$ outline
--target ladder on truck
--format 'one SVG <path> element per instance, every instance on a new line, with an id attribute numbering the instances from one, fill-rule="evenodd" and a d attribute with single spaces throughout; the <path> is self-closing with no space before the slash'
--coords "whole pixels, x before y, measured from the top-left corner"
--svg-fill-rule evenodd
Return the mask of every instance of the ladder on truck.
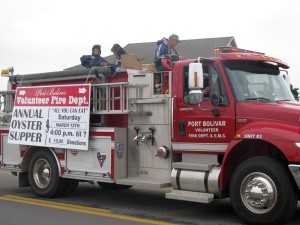
<path id="1" fill-rule="evenodd" d="M 0 123 L 7 123 L 6 118 L 7 116 L 11 116 L 13 110 L 14 104 L 15 95 L 15 91 L 14 90 L 12 91 L 0 91 L 0 114 L 1 120 L 0 118 Z"/>
<path id="2" fill-rule="evenodd" d="M 92 84 L 91 89 L 91 109 L 90 114 L 129 114 L 129 89 L 135 89 L 136 95 L 137 98 L 142 88 L 148 86 L 147 84 L 131 85 L 127 82 L 122 82 L 118 83 L 112 83 Z M 6 117 L 11 115 L 13 110 L 16 91 L 12 90 L 13 91 L 0 91 L 0 116 Z"/>
<path id="3" fill-rule="evenodd" d="M 129 114 L 129 90 L 135 89 L 135 97 L 134 100 L 138 98 L 141 92 L 142 88 L 147 87 L 147 84 L 141 84 L 131 85 L 127 82 L 122 82 L 118 83 L 110 83 L 96 84 L 92 85 L 91 90 L 91 114 Z"/>
<path id="4" fill-rule="evenodd" d="M 96 84 L 92 85 L 91 90 L 91 114 L 127 114 L 128 112 L 128 89 L 129 85 L 126 81 L 121 83 L 110 83 Z"/>

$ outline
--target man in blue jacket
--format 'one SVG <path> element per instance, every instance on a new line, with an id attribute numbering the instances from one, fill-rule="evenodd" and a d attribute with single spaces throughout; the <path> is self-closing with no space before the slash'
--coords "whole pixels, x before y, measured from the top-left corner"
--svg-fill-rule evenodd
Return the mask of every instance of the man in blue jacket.
<path id="1" fill-rule="evenodd" d="M 86 68 L 108 66 L 108 62 L 102 57 L 100 56 L 101 54 L 101 45 L 94 45 L 92 48 L 92 55 L 84 55 L 80 58 L 82 66 L 86 67 Z"/>
<path id="2" fill-rule="evenodd" d="M 169 36 L 169 39 L 165 38 L 161 39 L 162 40 L 157 41 L 157 46 L 155 52 L 155 58 L 154 62 L 156 66 L 157 71 L 164 71 L 169 70 L 163 66 L 161 61 L 163 60 L 161 59 L 169 59 L 172 65 L 174 65 L 178 60 L 179 62 L 179 57 L 176 49 L 175 48 L 178 42 L 180 42 L 178 35 L 174 34 L 173 34 Z"/>

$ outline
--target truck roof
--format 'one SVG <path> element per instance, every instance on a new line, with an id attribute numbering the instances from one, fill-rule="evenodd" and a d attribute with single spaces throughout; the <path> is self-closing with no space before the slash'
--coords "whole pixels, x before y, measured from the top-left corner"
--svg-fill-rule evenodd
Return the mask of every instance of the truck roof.
<path id="1" fill-rule="evenodd" d="M 221 53 L 218 57 L 222 60 L 243 60 L 256 61 L 269 62 L 274 64 L 282 68 L 287 69 L 289 68 L 288 64 L 287 64 L 279 59 L 272 57 L 264 55 L 252 53 Z M 217 56 L 216 58 L 218 58 Z"/>
<path id="2" fill-rule="evenodd" d="M 274 64 L 285 69 L 288 69 L 289 67 L 286 63 L 274 57 L 264 55 L 266 54 L 264 53 L 250 50 L 242 49 L 234 47 L 224 46 L 226 47 L 221 47 L 215 48 L 216 55 L 217 53 L 221 59 L 222 60 L 243 60 L 256 61 L 269 62 Z"/>

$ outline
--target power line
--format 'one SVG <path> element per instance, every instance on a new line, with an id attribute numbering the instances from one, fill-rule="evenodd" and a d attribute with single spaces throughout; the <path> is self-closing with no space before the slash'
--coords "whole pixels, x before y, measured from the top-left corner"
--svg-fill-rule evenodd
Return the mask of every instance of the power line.
<path id="1" fill-rule="evenodd" d="M 31 71 L 32 69 L 33 68 L 29 68 L 22 66 L 16 65 L 18 66 L 14 65 L 5 63 L 1 62 L 0 61 L 0 65 L 3 65 L 4 67 L 4 68 L 0 68 L 0 70 L 1 72 L 1 69 L 4 69 L 10 66 L 12 66 L 16 69 L 17 66 L 18 70 L 21 69 L 27 71 Z"/>
<path id="2" fill-rule="evenodd" d="M 8 67 L 8 65 L 1 62 L 0 63 L 2 65 Z"/>
<path id="3" fill-rule="evenodd" d="M 63 65 L 56 64 L 51 62 L 49 62 L 45 60 L 38 59 L 33 57 L 21 55 L 22 54 L 17 54 L 12 52 L 1 49 L 0 48 L 0 52 L 2 52 L 17 56 L 24 58 L 26 58 L 32 60 L 36 62 L 41 62 L 54 65 L 56 66 L 63 67 Z"/>

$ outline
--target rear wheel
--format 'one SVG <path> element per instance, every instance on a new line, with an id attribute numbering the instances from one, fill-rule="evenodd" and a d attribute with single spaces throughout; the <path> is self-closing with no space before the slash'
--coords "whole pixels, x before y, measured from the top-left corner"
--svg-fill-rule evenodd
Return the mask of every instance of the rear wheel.
<path id="1" fill-rule="evenodd" d="M 133 186 L 126 185 L 122 185 L 113 183 L 97 182 L 99 186 L 103 189 L 108 190 L 123 190 L 131 188 Z"/>
<path id="2" fill-rule="evenodd" d="M 30 185 L 33 191 L 37 196 L 49 198 L 54 197 L 60 196 L 63 192 L 65 188 L 65 183 L 63 179 L 59 177 L 59 171 L 58 166 L 54 157 L 49 151 L 45 150 L 43 151 L 39 151 L 34 153 L 29 163 L 28 177 Z"/>
<path id="3" fill-rule="evenodd" d="M 233 207 L 238 215 L 246 222 L 249 224 L 281 224 L 292 216 L 297 206 L 298 196 L 295 186 L 291 180 L 290 175 L 285 167 L 277 161 L 273 159 L 264 157 L 255 157 L 247 160 L 238 166 L 232 176 L 230 184 L 230 196 Z"/>

